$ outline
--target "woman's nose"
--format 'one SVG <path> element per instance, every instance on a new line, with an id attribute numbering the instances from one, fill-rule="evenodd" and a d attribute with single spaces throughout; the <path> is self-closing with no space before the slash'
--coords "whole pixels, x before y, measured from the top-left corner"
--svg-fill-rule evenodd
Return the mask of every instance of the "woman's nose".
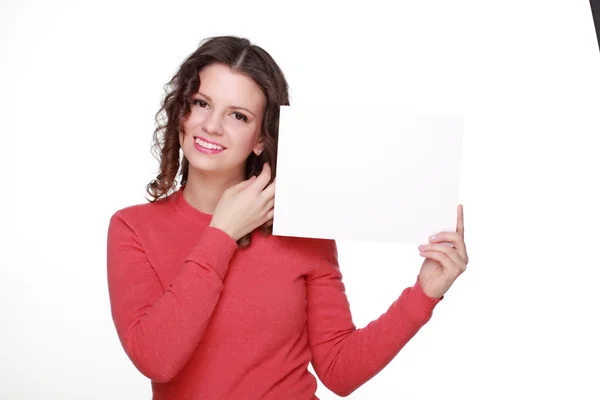
<path id="1" fill-rule="evenodd" d="M 207 114 L 201 126 L 203 130 L 209 134 L 214 135 L 223 135 L 223 123 L 220 115 L 213 111 Z"/>

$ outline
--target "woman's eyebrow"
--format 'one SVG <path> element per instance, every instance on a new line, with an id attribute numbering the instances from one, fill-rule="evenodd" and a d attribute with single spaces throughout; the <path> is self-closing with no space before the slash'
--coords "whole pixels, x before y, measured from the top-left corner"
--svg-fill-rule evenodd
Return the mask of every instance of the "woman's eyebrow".
<path id="1" fill-rule="evenodd" d="M 244 107 L 238 106 L 231 106 L 228 108 L 233 109 L 239 109 L 244 110 L 249 113 L 253 116 L 256 117 L 256 116 L 253 112 L 248 109 Z M 196 93 L 207 99 L 208 101 L 212 102 L 212 99 L 207 95 L 199 91 Z"/>

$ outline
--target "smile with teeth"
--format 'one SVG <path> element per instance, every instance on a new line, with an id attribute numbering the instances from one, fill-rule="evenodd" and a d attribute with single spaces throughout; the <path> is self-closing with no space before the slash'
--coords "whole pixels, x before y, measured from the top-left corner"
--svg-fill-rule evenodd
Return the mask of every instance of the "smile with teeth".
<path id="1" fill-rule="evenodd" d="M 198 145 L 204 148 L 212 150 L 223 150 L 224 148 L 222 146 L 214 144 L 209 143 L 202 140 L 198 138 L 196 138 L 195 141 Z"/>

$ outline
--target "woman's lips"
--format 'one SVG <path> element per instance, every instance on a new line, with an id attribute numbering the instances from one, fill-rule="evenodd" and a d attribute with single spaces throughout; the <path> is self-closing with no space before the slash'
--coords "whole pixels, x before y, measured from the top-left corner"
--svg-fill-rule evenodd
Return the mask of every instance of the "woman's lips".
<path id="1" fill-rule="evenodd" d="M 216 145 L 224 148 L 224 146 L 223 146 L 219 143 L 208 140 L 206 138 L 202 137 L 194 137 L 195 142 L 198 139 L 206 143 Z"/>
<path id="2" fill-rule="evenodd" d="M 197 150 L 203 153 L 208 154 L 217 154 L 222 152 L 226 149 L 218 143 L 212 142 L 200 137 L 194 137 L 194 145 Z"/>

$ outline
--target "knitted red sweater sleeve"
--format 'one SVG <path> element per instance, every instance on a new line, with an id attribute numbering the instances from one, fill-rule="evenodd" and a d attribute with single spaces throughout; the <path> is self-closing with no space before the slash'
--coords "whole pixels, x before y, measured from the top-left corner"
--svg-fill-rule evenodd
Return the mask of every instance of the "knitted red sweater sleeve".
<path id="1" fill-rule="evenodd" d="M 312 274 L 307 277 L 308 325 L 309 342 L 313 356 L 312 363 L 316 373 L 325 386 L 340 396 L 347 396 L 374 376 L 388 364 L 431 317 L 433 308 L 441 300 L 428 297 L 422 290 L 418 282 L 412 287 L 406 288 L 384 314 L 361 329 L 355 329 L 338 264 L 336 242 L 322 239 L 317 247 L 319 253 L 315 256 L 317 266 Z"/>
<path id="2" fill-rule="evenodd" d="M 179 275 L 165 288 L 159 280 L 136 234 L 121 213 L 117 212 L 110 220 L 107 244 L 107 275 L 112 315 L 119 338 L 127 354 L 141 373 L 156 382 L 166 382 L 172 379 L 183 367 L 200 341 L 223 288 L 223 280 L 237 246 L 236 242 L 220 230 L 208 227 L 201 233 L 197 244 L 190 252 Z"/>

